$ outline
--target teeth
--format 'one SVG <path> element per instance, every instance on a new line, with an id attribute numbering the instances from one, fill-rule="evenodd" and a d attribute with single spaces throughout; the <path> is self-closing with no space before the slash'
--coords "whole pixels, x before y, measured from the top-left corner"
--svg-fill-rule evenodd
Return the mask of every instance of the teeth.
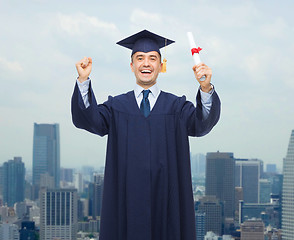
<path id="1" fill-rule="evenodd" d="M 151 71 L 149 70 L 143 70 L 142 73 L 151 73 Z"/>

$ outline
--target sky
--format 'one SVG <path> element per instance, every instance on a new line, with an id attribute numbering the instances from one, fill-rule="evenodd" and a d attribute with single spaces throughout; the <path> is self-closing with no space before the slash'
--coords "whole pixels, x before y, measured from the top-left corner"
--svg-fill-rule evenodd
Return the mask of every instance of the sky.
<path id="1" fill-rule="evenodd" d="M 167 60 L 167 73 L 160 74 L 157 82 L 161 89 L 180 96 L 185 95 L 189 101 L 195 102 L 195 95 L 199 86 L 192 71 L 193 62 L 186 34 L 190 30 L 193 34 L 196 42 L 202 49 L 200 59 L 213 70 L 212 82 L 222 102 L 221 118 L 210 134 L 200 138 L 190 138 L 190 146 L 192 154 L 220 151 L 225 152 L 233 152 L 236 158 L 258 158 L 266 163 L 276 163 L 281 169 L 283 159 L 286 155 L 291 132 L 294 127 L 294 82 L 293 78 L 294 64 L 294 18 L 292 12 L 294 5 L 292 0 L 279 1 L 249 0 L 219 1 L 215 0 L 135 1 L 100 1 L 46 0 L 24 1 L 14 0 L 8 1 L 0 0 L 0 134 L 0 164 L 16 156 L 21 156 L 29 169 L 32 165 L 33 137 L 33 123 L 60 123 L 61 159 L 61 167 L 79 167 L 86 165 L 97 167 L 104 165 L 107 136 L 102 138 L 74 127 L 71 120 L 70 101 L 77 75 L 75 63 L 85 56 L 93 58 L 93 67 L 91 76 L 93 88 L 98 102 L 103 103 L 109 95 L 113 96 L 134 89 L 135 79 L 130 67 L 130 51 L 115 44 L 117 41 L 144 29 L 176 41 L 161 52 Z"/>

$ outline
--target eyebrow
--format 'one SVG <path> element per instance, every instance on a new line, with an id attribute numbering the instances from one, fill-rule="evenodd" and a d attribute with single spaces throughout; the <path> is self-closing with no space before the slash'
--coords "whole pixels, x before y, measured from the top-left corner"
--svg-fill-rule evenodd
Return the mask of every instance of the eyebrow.
<path id="1" fill-rule="evenodd" d="M 147 55 L 139 54 L 141 55 L 137 55 L 136 58 L 141 57 L 143 57 Z M 149 55 L 146 57 L 153 57 L 158 58 L 157 55 Z"/>

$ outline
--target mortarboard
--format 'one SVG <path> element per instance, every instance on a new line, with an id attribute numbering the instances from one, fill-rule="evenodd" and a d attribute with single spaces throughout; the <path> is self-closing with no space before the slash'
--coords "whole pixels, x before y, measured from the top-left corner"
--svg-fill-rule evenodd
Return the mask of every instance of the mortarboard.
<path id="1" fill-rule="evenodd" d="M 145 52 L 155 51 L 159 53 L 161 55 L 160 51 L 159 49 L 168 45 L 172 43 L 174 43 L 174 41 L 163 37 L 153 33 L 147 30 L 142 30 L 144 31 L 139 32 L 124 39 L 116 43 L 119 45 L 128 48 L 132 50 L 132 55 L 137 52 Z"/>

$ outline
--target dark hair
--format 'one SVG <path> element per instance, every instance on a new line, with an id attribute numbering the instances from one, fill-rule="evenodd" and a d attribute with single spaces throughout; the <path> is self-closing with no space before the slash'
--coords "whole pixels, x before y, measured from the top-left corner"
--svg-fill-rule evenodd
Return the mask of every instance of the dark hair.
<path id="1" fill-rule="evenodd" d="M 131 61 L 133 64 L 133 56 L 136 52 L 132 54 L 131 57 Z M 160 58 L 160 62 L 162 62 L 161 59 L 161 54 L 159 53 Z"/>

